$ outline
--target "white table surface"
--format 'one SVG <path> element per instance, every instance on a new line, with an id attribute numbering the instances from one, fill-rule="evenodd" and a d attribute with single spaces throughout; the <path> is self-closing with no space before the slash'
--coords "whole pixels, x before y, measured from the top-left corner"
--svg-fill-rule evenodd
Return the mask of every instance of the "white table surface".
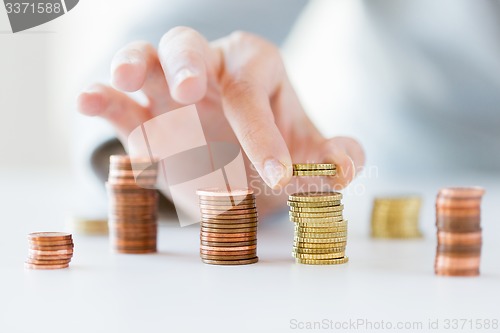
<path id="1" fill-rule="evenodd" d="M 2 172 L 0 202 L 2 213 L 2 239 L 0 243 L 0 332 L 85 332 L 269 332 L 312 331 L 295 329 L 294 323 L 327 320 L 342 322 L 369 320 L 373 325 L 402 322 L 422 322 L 423 331 L 428 331 L 428 320 L 439 320 L 440 331 L 454 331 L 444 329 L 445 319 L 500 319 L 500 180 L 491 176 L 478 175 L 433 177 L 438 180 L 414 180 L 360 179 L 350 188 L 365 191 L 361 194 L 345 193 L 345 214 L 350 220 L 347 254 L 350 258 L 349 264 L 337 266 L 311 266 L 295 264 L 290 254 L 294 228 L 285 214 L 262 220 L 258 231 L 258 247 L 259 263 L 247 266 L 229 267 L 204 265 L 199 258 L 199 236 L 198 225 L 183 228 L 171 223 L 160 226 L 159 253 L 152 255 L 119 255 L 110 253 L 106 237 L 74 236 L 75 254 L 69 269 L 52 271 L 24 270 L 23 263 L 27 255 L 27 232 L 44 230 L 64 230 L 64 220 L 70 212 L 72 191 L 67 178 L 52 173 L 40 172 Z M 437 277 L 432 273 L 435 252 L 434 199 L 437 189 L 447 185 L 483 185 L 488 191 L 483 202 L 483 249 L 480 278 L 453 278 Z M 406 241 L 373 240 L 368 237 L 369 217 L 373 196 L 380 193 L 421 193 L 425 199 L 420 222 L 426 238 Z M 500 331 L 469 329 L 463 331 Z M 330 327 L 319 331 L 337 331 Z"/>

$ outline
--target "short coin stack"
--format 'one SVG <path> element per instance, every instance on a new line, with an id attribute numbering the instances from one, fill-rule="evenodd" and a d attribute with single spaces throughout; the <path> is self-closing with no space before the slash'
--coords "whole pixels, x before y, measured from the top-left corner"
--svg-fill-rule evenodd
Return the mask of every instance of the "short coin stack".
<path id="1" fill-rule="evenodd" d="M 25 267 L 31 269 L 60 269 L 68 267 L 73 255 L 73 250 L 74 246 L 71 234 L 59 232 L 37 232 L 28 234 L 29 248 L 29 255 L 25 263 Z"/>
<path id="2" fill-rule="evenodd" d="M 375 198 L 372 212 L 371 227 L 371 233 L 373 238 L 418 238 L 422 236 L 419 227 L 419 216 L 421 204 L 421 199 L 416 196 L 410 196 L 406 197 L 391 197 Z"/>
<path id="3" fill-rule="evenodd" d="M 201 189 L 197 191 L 200 201 L 201 219 L 200 244 L 200 255 L 203 262 L 207 264 L 222 265 L 241 265 L 250 264 L 258 262 L 257 251 L 257 225 L 258 221 L 255 197 L 253 191 L 248 189 L 234 190 L 230 191 L 217 189 Z"/>
<path id="4" fill-rule="evenodd" d="M 345 251 L 347 240 L 347 221 L 342 218 L 343 205 L 341 204 L 342 194 L 337 192 L 307 192 L 290 195 L 288 201 L 290 220 L 295 223 L 295 235 L 292 256 L 296 258 L 296 263 L 316 265 L 325 265 L 342 264 L 348 262 L 348 257 L 345 256 Z"/>
<path id="5" fill-rule="evenodd" d="M 484 189 L 476 187 L 470 187 L 468 188 L 446 188 L 439 191 L 436 202 L 436 214 L 437 236 L 438 242 L 435 263 L 435 272 L 438 275 L 453 276 L 475 276 L 479 275 L 479 271 L 482 239 L 482 234 L 480 222 L 481 199 L 484 194 Z"/>
<path id="6" fill-rule="evenodd" d="M 106 185 L 109 199 L 109 215 L 108 219 L 110 239 L 112 247 L 116 252 L 137 254 L 144 253 L 152 253 L 157 251 L 157 226 L 158 194 L 154 187 L 157 175 L 156 163 L 147 158 L 131 158 L 127 156 L 115 155 L 110 157 L 110 171 L 108 181 Z M 136 183 L 132 166 L 137 170 L 145 170 L 139 176 Z"/>
<path id="7" fill-rule="evenodd" d="M 335 164 L 325 163 L 318 164 L 312 163 L 305 163 L 303 164 L 293 164 L 293 175 L 296 176 L 336 176 L 336 168 Z"/>

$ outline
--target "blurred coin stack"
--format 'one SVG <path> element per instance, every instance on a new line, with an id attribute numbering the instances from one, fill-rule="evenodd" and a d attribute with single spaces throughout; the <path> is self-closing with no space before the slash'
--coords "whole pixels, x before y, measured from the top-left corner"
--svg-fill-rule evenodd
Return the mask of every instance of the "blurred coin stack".
<path id="1" fill-rule="evenodd" d="M 231 191 L 216 189 L 201 189 L 197 191 L 200 202 L 201 217 L 200 246 L 200 255 L 203 262 L 207 264 L 222 265 L 242 265 L 255 263 L 258 261 L 257 252 L 257 225 L 258 221 L 255 197 L 253 191 L 248 189 L 236 190 Z"/>
<path id="2" fill-rule="evenodd" d="M 348 262 L 348 257 L 345 256 L 345 251 L 347 240 L 347 221 L 343 219 L 342 213 L 343 209 L 343 205 L 341 204 L 342 194 L 337 192 L 306 192 L 290 195 L 288 201 L 290 221 L 295 223 L 294 243 L 292 256 L 296 258 L 296 263 L 316 265 L 325 265 L 342 264 Z"/>
<path id="3" fill-rule="evenodd" d="M 476 187 L 470 187 L 468 188 L 446 188 L 439 191 L 436 202 L 436 214 L 437 236 L 438 242 L 435 263 L 435 272 L 438 275 L 453 276 L 475 276 L 479 275 L 480 260 L 482 240 L 481 221 L 480 213 L 482 196 L 484 195 L 484 189 Z"/>
<path id="4" fill-rule="evenodd" d="M 114 155 L 110 157 L 110 168 L 108 181 L 106 184 L 109 201 L 108 221 L 111 246 L 118 253 L 152 253 L 157 251 L 157 227 L 158 193 L 154 188 L 156 183 L 157 175 L 157 163 L 147 158 L 132 158 L 128 156 Z"/>
<path id="5" fill-rule="evenodd" d="M 375 198 L 373 206 L 371 224 L 371 236 L 377 238 L 417 238 L 422 236 L 419 227 L 419 214 L 422 200 L 418 197 L 385 197 L 383 198 Z"/>
<path id="6" fill-rule="evenodd" d="M 73 255 L 73 250 L 74 246 L 71 234 L 59 232 L 38 232 L 28 234 L 29 248 L 29 255 L 25 263 L 25 267 L 31 269 L 60 269 L 68 267 Z"/>
<path id="7" fill-rule="evenodd" d="M 315 163 L 305 163 L 303 164 L 293 164 L 293 176 L 336 176 L 336 164 L 326 163 L 317 164 Z"/>

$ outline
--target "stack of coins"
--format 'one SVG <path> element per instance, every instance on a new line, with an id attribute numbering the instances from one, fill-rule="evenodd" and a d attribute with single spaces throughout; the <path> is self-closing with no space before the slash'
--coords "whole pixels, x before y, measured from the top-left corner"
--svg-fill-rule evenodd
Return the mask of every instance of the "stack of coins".
<path id="1" fill-rule="evenodd" d="M 108 220 L 111 245 L 116 252 L 137 254 L 146 253 L 152 253 L 157 251 L 157 230 L 158 192 L 153 189 L 156 182 L 157 173 L 156 162 L 146 158 L 131 158 L 127 156 L 116 155 L 110 157 L 110 171 L 108 181 L 106 185 L 109 199 L 109 215 Z M 134 175 L 134 170 L 144 170 L 136 179 Z"/>
<path id="2" fill-rule="evenodd" d="M 293 175 L 296 176 L 336 176 L 336 168 L 335 164 L 326 163 L 318 164 L 308 163 L 303 164 L 293 164 Z"/>
<path id="3" fill-rule="evenodd" d="M 438 275 L 451 276 L 475 276 L 479 275 L 479 271 L 482 239 L 482 234 L 480 222 L 480 212 L 481 200 L 484 193 L 484 189 L 476 187 L 471 187 L 467 188 L 446 188 L 439 191 L 436 203 L 436 214 L 437 236 L 438 242 L 435 263 L 435 272 Z"/>
<path id="4" fill-rule="evenodd" d="M 371 236 L 377 238 L 417 238 L 422 236 L 419 227 L 419 214 L 422 200 L 418 197 L 385 197 L 383 198 L 375 198 L 372 212 L 371 227 Z"/>
<path id="5" fill-rule="evenodd" d="M 207 264 L 222 265 L 242 265 L 255 263 L 258 261 L 257 252 L 257 212 L 255 198 L 253 191 L 248 189 L 234 190 L 230 191 L 217 189 L 201 189 L 196 192 L 199 195 L 201 215 L 200 248 L 200 255 L 203 262 Z"/>
<path id="6" fill-rule="evenodd" d="M 74 217 L 69 221 L 69 225 L 72 231 L 77 234 L 88 235 L 108 235 L 108 223 L 107 219 L 98 219 L 84 218 Z"/>
<path id="7" fill-rule="evenodd" d="M 69 264 L 72 258 L 74 245 L 71 234 L 59 232 L 37 232 L 28 234 L 29 248 L 29 255 L 25 263 L 25 267 L 31 269 L 60 269 L 69 267 Z"/>
<path id="8" fill-rule="evenodd" d="M 288 201 L 290 220 L 295 223 L 295 232 L 292 256 L 296 258 L 296 263 L 316 265 L 325 265 L 342 264 L 348 262 L 348 257 L 345 256 L 345 251 L 347 239 L 347 221 L 343 219 L 342 213 L 343 209 L 343 205 L 341 204 L 342 194 L 337 192 L 322 192 L 314 193 L 310 192 L 291 194 Z"/>

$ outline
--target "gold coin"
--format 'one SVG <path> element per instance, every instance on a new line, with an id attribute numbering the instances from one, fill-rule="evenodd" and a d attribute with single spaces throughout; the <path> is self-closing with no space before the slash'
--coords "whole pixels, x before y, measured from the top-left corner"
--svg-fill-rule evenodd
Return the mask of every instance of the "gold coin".
<path id="1" fill-rule="evenodd" d="M 308 176 L 335 176 L 336 174 L 336 170 L 311 170 L 307 171 L 295 170 L 293 172 L 293 176 L 307 177 Z"/>
<path id="2" fill-rule="evenodd" d="M 332 222 L 295 222 L 295 227 L 311 227 L 315 228 L 332 227 L 347 227 L 347 220 L 340 220 L 342 221 Z"/>
<path id="3" fill-rule="evenodd" d="M 336 252 L 321 254 L 308 254 L 298 253 L 292 252 L 292 256 L 296 258 L 305 259 L 315 260 L 334 259 L 342 258 L 345 256 L 345 252 Z"/>
<path id="4" fill-rule="evenodd" d="M 326 233 L 309 233 L 299 232 L 295 232 L 295 236 L 297 237 L 304 238 L 332 238 L 347 237 L 347 233 L 345 230 L 344 232 Z"/>
<path id="5" fill-rule="evenodd" d="M 296 163 L 298 164 L 293 164 L 293 169 L 296 170 L 327 170 L 336 169 L 336 165 L 331 163 Z"/>
<path id="6" fill-rule="evenodd" d="M 325 248 L 311 248 L 293 247 L 292 251 L 295 253 L 302 254 L 324 254 L 331 253 L 344 252 L 346 247 L 344 246 L 345 247 Z"/>
<path id="7" fill-rule="evenodd" d="M 346 241 L 342 242 L 322 243 L 309 243 L 298 241 L 294 241 L 294 247 L 300 248 L 303 249 L 328 249 L 333 248 L 346 247 Z"/>
<path id="8" fill-rule="evenodd" d="M 331 217 L 335 217 L 342 216 L 343 211 L 331 212 L 326 212 L 312 213 L 308 213 L 289 211 L 289 216 L 293 217 L 297 217 L 316 218 Z"/>
<path id="9" fill-rule="evenodd" d="M 318 207 L 289 207 L 290 212 L 309 213 L 326 213 L 342 211 L 344 207 L 343 205 L 334 205 L 336 206 Z"/>
<path id="10" fill-rule="evenodd" d="M 316 260 L 312 259 L 304 259 L 296 258 L 296 263 L 314 265 L 332 265 L 343 264 L 348 262 L 348 257 L 343 257 L 345 258 L 331 259 Z"/>
<path id="11" fill-rule="evenodd" d="M 288 200 L 287 205 L 291 207 L 306 208 L 313 208 L 328 207 L 332 207 L 337 206 L 341 204 L 341 200 L 332 200 L 334 201 L 314 202 L 303 202 L 289 201 Z"/>
<path id="12" fill-rule="evenodd" d="M 307 217 L 301 217 L 291 216 L 289 217 L 291 222 L 302 223 L 324 223 L 331 222 L 329 223 L 335 222 L 339 222 L 343 221 L 343 217 L 341 216 L 327 217 L 319 217 L 315 218 Z"/>
<path id="13" fill-rule="evenodd" d="M 304 243 L 334 243 L 345 242 L 347 241 L 347 237 L 326 238 L 315 238 L 303 237 L 295 236 L 294 239 L 295 242 Z"/>
<path id="14" fill-rule="evenodd" d="M 347 230 L 347 226 L 339 227 L 327 227 L 319 228 L 309 227 L 305 227 L 295 226 L 294 230 L 297 232 L 304 233 L 329 233 L 342 232 L 346 232 Z"/>
<path id="15" fill-rule="evenodd" d="M 342 198 L 342 194 L 338 192 L 304 192 L 300 193 L 296 193 L 289 196 L 289 201 L 306 202 L 313 202 L 330 201 L 334 201 L 341 200 Z"/>

